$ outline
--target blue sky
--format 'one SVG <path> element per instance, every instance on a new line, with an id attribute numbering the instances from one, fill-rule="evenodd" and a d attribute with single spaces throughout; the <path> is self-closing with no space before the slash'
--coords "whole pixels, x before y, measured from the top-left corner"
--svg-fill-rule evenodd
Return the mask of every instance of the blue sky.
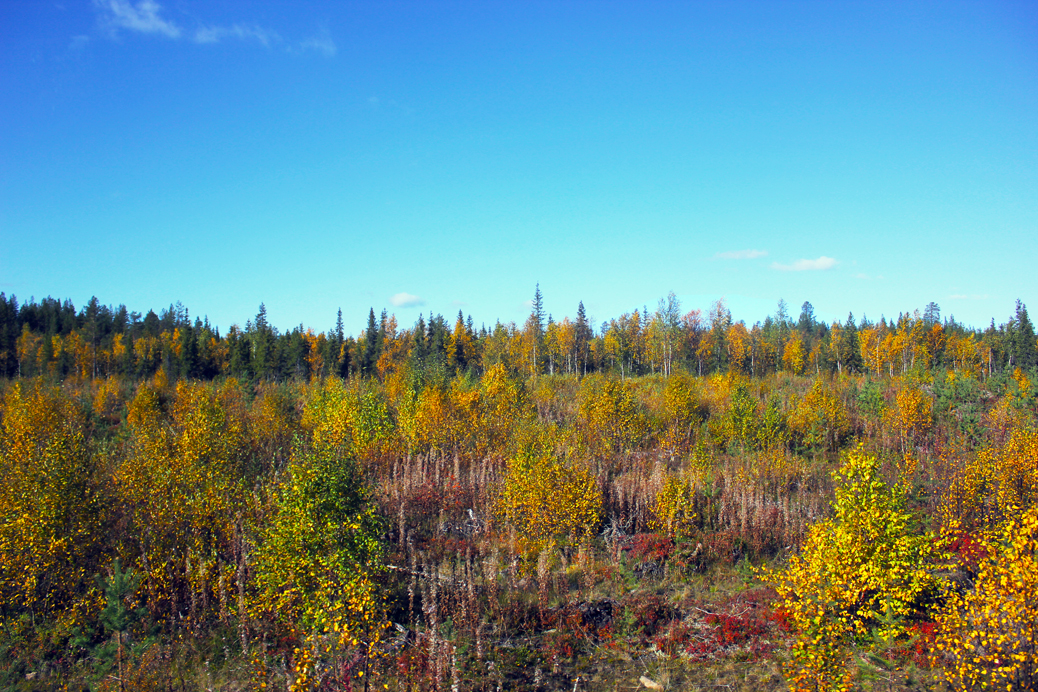
<path id="1" fill-rule="evenodd" d="M 408 327 L 420 313 L 471 314 L 477 323 L 524 319 L 537 281 L 549 313 L 573 316 L 580 299 L 597 322 L 655 302 L 673 289 L 686 309 L 704 309 L 723 295 L 737 319 L 762 320 L 783 297 L 795 315 L 806 299 L 824 319 L 890 316 L 938 301 L 944 314 L 978 326 L 1010 318 L 1017 297 L 1038 310 L 1038 6 L 1033 3 L 631 2 L 210 3 L 191 0 L 64 0 L 0 3 L 0 289 L 21 298 L 52 296 L 82 304 L 91 296 L 141 312 L 179 301 L 224 329 L 253 317 L 261 300 L 276 326 L 330 329 L 341 306 L 348 331 L 360 331 L 369 307 L 390 309 Z"/>

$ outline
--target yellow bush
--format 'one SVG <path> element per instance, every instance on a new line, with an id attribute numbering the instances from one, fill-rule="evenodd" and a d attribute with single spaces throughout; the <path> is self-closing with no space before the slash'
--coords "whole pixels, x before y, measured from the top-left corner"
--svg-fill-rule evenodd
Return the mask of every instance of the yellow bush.
<path id="1" fill-rule="evenodd" d="M 782 357 L 783 368 L 795 374 L 801 374 L 806 364 L 808 355 L 805 346 L 798 333 L 794 332 L 790 336 L 785 344 Z"/>
<path id="2" fill-rule="evenodd" d="M 586 445 L 598 453 L 619 452 L 630 449 L 641 439 L 646 427 L 644 418 L 639 412 L 629 383 L 595 374 L 586 377 L 581 381 L 578 418 L 584 432 Z"/>
<path id="3" fill-rule="evenodd" d="M 664 400 L 671 427 L 672 437 L 686 443 L 691 440 L 694 430 L 704 419 L 705 408 L 695 379 L 688 375 L 679 372 L 667 378 L 664 390 Z"/>
<path id="4" fill-rule="evenodd" d="M 93 408 L 94 414 L 110 423 L 116 423 L 119 419 L 119 411 L 123 405 L 119 379 L 109 378 L 100 382 L 93 399 Z"/>
<path id="5" fill-rule="evenodd" d="M 941 509 L 942 524 L 959 525 L 969 530 L 985 531 L 1000 524 L 1017 513 L 1017 508 L 1027 508 L 1038 505 L 1038 431 L 1014 426 L 1010 430 L 1006 440 L 988 443 L 972 458 L 961 464 L 942 500 Z"/>
<path id="6" fill-rule="evenodd" d="M 508 462 L 508 474 L 499 502 L 499 510 L 504 519 L 525 539 L 528 548 L 536 550 L 564 539 L 583 540 L 592 537 L 599 524 L 603 507 L 602 496 L 594 475 L 585 467 L 572 463 L 568 464 L 550 454 L 536 453 L 532 451 L 515 457 Z"/>
<path id="7" fill-rule="evenodd" d="M 299 416 L 297 409 L 297 402 L 300 397 L 286 386 L 266 383 L 260 386 L 250 408 L 248 416 L 254 444 L 262 458 L 270 459 L 287 457 L 293 437 L 298 430 Z"/>
<path id="8" fill-rule="evenodd" d="M 84 413 L 64 391 L 37 381 L 12 384 L 3 397 L 0 433 L 0 599 L 3 615 L 29 611 L 40 615 L 59 614 L 81 624 L 90 595 L 82 592 L 79 585 L 92 577 L 95 561 L 106 548 L 102 541 L 105 510 L 95 479 L 97 461 L 91 452 L 84 430 Z"/>
<path id="9" fill-rule="evenodd" d="M 1007 521 L 994 541 L 986 542 L 987 557 L 980 566 L 972 591 L 951 594 L 946 611 L 939 617 L 936 663 L 943 664 L 945 680 L 955 689 L 977 689 L 1038 690 L 1038 544 L 1038 508 L 1032 508 L 1016 519 Z"/>
<path id="10" fill-rule="evenodd" d="M 743 379 L 733 376 L 728 378 L 727 391 L 727 399 L 722 402 L 722 413 L 711 418 L 709 428 L 715 443 L 722 447 L 728 446 L 735 442 L 750 444 L 756 441 L 760 418 L 758 401 L 751 393 L 748 385 Z"/>
<path id="11" fill-rule="evenodd" d="M 885 411 L 883 417 L 884 424 L 891 433 L 895 435 L 902 452 L 910 451 L 919 437 L 929 432 L 933 422 L 933 404 L 931 398 L 917 388 L 902 385 L 896 393 L 894 406 Z"/>
<path id="12" fill-rule="evenodd" d="M 652 518 L 648 524 L 653 531 L 675 535 L 683 535 L 693 529 L 697 515 L 694 508 L 696 484 L 693 478 L 668 475 L 664 481 L 663 486 L 657 494 L 652 507 Z"/>
<path id="13" fill-rule="evenodd" d="M 851 430 L 845 407 L 839 397 L 819 379 L 816 379 L 810 390 L 802 399 L 795 396 L 791 402 L 792 413 L 788 417 L 789 430 L 805 445 L 824 448 L 830 450 L 837 450 Z"/>
<path id="14" fill-rule="evenodd" d="M 502 364 L 498 363 L 487 369 L 480 381 L 480 415 L 478 428 L 475 434 L 479 451 L 483 454 L 506 447 L 512 431 L 518 422 L 532 414 L 532 408 L 526 391 L 522 383 L 510 375 L 508 369 Z"/>
<path id="15" fill-rule="evenodd" d="M 358 459 L 370 460 L 390 450 L 396 440 L 396 423 L 377 383 L 369 381 L 353 386 L 336 379 L 331 378 L 313 387 L 304 407 L 301 423 L 304 429 L 310 430 L 314 446 L 322 450 L 341 449 L 356 455 Z"/>
<path id="16" fill-rule="evenodd" d="M 868 646 L 873 639 L 885 642 L 905 634 L 905 620 L 917 612 L 922 599 L 938 585 L 925 568 L 936 554 L 932 535 L 915 531 L 913 516 L 905 509 L 901 489 L 887 486 L 879 474 L 878 461 L 860 447 L 847 454 L 842 468 L 833 475 L 838 484 L 833 505 L 835 517 L 812 526 L 800 555 L 793 556 L 785 570 L 764 573 L 778 593 L 777 608 L 787 614 L 796 636 L 786 674 L 794 690 L 849 690 L 853 679 L 847 664 L 851 647 L 858 645 Z"/>
<path id="17" fill-rule="evenodd" d="M 354 461 L 337 450 L 295 450 L 286 480 L 276 491 L 273 520 L 263 529 L 253 564 L 256 591 L 250 610 L 259 620 L 274 619 L 293 629 L 300 627 L 304 642 L 294 657 L 292 690 L 311 689 L 315 669 L 333 670 L 355 654 L 372 655 L 386 626 L 384 605 L 375 578 L 383 568 L 382 525 Z"/>
<path id="18" fill-rule="evenodd" d="M 140 536 L 140 545 L 125 546 L 123 550 L 141 554 L 149 607 L 157 618 L 179 608 L 183 592 L 200 595 L 213 609 L 219 598 L 217 591 L 221 580 L 233 582 L 234 566 L 227 558 L 236 553 L 237 524 L 246 502 L 240 469 L 249 445 L 241 421 L 228 416 L 215 385 L 179 381 L 168 415 L 162 411 L 159 394 L 153 386 L 142 383 L 129 407 L 128 420 L 130 434 L 124 460 L 114 472 L 115 499 L 125 513 L 132 534 Z M 194 614 L 200 619 L 208 615 L 200 610 Z M 228 390 L 223 398 L 232 397 Z"/>

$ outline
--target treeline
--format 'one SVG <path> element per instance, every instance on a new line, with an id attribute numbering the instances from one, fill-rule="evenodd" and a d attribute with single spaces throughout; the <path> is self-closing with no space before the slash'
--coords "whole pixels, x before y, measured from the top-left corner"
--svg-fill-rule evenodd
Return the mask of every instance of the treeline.
<path id="1" fill-rule="evenodd" d="M 941 317 L 938 304 L 875 323 L 849 314 L 844 323 L 819 321 L 808 301 L 794 320 L 781 300 L 775 314 L 753 324 L 735 320 L 722 297 L 705 313 L 698 308 L 685 312 L 673 292 L 661 300 L 654 312 L 643 307 L 593 326 L 580 302 L 575 320 L 555 320 L 545 312 L 538 287 L 528 320 L 476 327 L 460 310 L 453 325 L 440 314 L 421 315 L 411 328 L 401 328 L 395 315 L 370 309 L 365 327 L 357 337 L 345 335 L 341 309 L 333 329 L 317 333 L 302 325 L 283 333 L 269 323 L 264 304 L 244 328 L 233 324 L 224 335 L 206 319 L 193 319 L 181 303 L 145 314 L 103 305 L 94 297 L 78 312 L 71 301 L 49 298 L 23 303 L 0 292 L 0 375 L 7 377 L 45 375 L 60 378 L 118 376 L 146 379 L 161 371 L 171 378 L 212 379 L 223 376 L 274 381 L 328 377 L 380 376 L 403 366 L 452 375 L 466 371 L 477 375 L 499 363 L 516 375 L 614 373 L 622 377 L 682 370 L 701 375 L 736 372 L 754 376 L 780 371 L 798 374 L 851 372 L 893 376 L 917 369 L 953 368 L 984 377 L 1016 367 L 1027 369 L 1038 365 L 1038 343 L 1025 305 L 1017 301 L 1015 313 L 1005 323 L 978 330 Z"/>

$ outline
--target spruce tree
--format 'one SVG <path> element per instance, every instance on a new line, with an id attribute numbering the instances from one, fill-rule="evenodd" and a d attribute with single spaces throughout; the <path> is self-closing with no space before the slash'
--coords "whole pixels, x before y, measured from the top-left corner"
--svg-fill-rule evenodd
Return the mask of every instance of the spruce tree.
<path id="1" fill-rule="evenodd" d="M 376 320 L 373 308 L 370 308 L 367 324 L 364 336 L 365 341 L 361 367 L 362 374 L 369 375 L 373 373 L 379 356 L 379 338 L 380 330 Z"/>
<path id="2" fill-rule="evenodd" d="M 1026 307 L 1018 298 L 1016 302 L 1015 318 L 1012 323 L 1013 327 L 1010 338 L 1010 346 L 1014 363 L 1018 367 L 1025 369 L 1033 368 L 1038 362 L 1038 357 L 1034 327 L 1028 315 Z"/>
<path id="3" fill-rule="evenodd" d="M 582 370 L 582 374 L 587 375 L 587 360 L 590 341 L 592 337 L 592 329 L 588 321 L 582 301 L 580 301 L 578 305 L 575 340 L 575 345 L 577 360 Z"/>

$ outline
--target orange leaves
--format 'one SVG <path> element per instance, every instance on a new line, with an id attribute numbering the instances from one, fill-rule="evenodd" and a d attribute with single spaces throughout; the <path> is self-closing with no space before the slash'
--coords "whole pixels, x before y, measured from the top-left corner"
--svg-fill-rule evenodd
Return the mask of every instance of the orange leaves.
<path id="1" fill-rule="evenodd" d="M 303 336 L 306 351 L 304 356 L 307 366 L 309 379 L 312 380 L 319 378 L 324 374 L 324 360 L 321 354 L 324 349 L 327 338 L 323 332 L 316 337 L 312 329 L 307 329 Z"/>
<path id="2" fill-rule="evenodd" d="M 807 360 L 808 354 L 799 333 L 793 332 L 789 337 L 785 344 L 782 356 L 782 362 L 784 369 L 795 374 L 801 374 L 804 370 Z"/>

